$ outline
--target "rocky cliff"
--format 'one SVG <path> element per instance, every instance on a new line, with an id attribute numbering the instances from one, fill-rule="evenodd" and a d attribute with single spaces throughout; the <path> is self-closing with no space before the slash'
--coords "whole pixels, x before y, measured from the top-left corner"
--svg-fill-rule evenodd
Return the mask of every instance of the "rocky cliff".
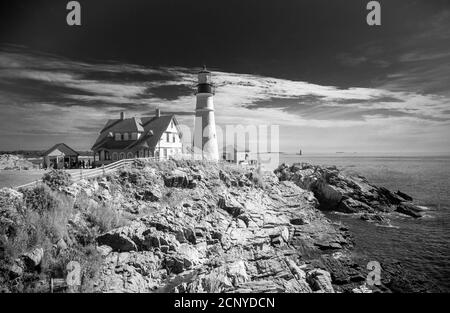
<path id="1" fill-rule="evenodd" d="M 380 286 L 366 286 L 367 260 L 352 254 L 353 243 L 347 228 L 326 218 L 319 209 L 325 204 L 312 179 L 296 179 L 298 173 L 283 167 L 272 173 L 260 174 L 253 170 L 230 165 L 177 161 L 159 163 L 136 161 L 132 168 L 119 171 L 115 174 L 88 181 L 84 180 L 59 190 L 75 203 L 68 214 L 66 233 L 51 239 L 54 245 L 40 250 L 31 267 L 24 268 L 25 253 L 21 257 L 22 261 L 2 268 L 13 279 L 20 280 L 26 271 L 39 271 L 39 260 L 51 252 L 56 258 L 72 247 L 83 247 L 91 237 L 100 260 L 98 268 L 89 280 L 93 291 L 102 292 L 352 292 L 390 291 L 398 279 L 399 271 L 386 270 Z M 2 208 L 4 216 L 15 216 L 9 200 L 5 200 Z M 93 216 L 90 208 L 102 206 L 105 210 L 103 214 Z M 15 192 L 2 189 L 4 199 L 14 194 L 15 198 L 21 199 Z M 112 223 L 109 218 L 111 211 L 121 219 L 121 223 Z M 337 187 L 331 185 L 329 194 L 335 197 Z M 329 173 L 330 169 L 315 168 L 311 170 Z M 101 227 L 107 218 L 109 227 Z M 8 218 L 8 223 L 14 223 L 14 218 Z M 7 243 L 9 234 L 4 234 Z M 321 192 L 328 192 L 327 186 Z"/>
<path id="2" fill-rule="evenodd" d="M 345 175 L 335 167 L 322 167 L 304 163 L 298 163 L 291 166 L 284 164 L 280 165 L 274 172 L 280 181 L 291 181 L 301 188 L 307 190 L 312 191 L 319 202 L 319 209 L 326 211 L 334 211 L 346 213 L 364 213 L 363 218 L 379 222 L 385 221 L 385 215 L 381 213 L 387 213 L 396 212 L 418 218 L 422 216 L 423 209 L 413 204 L 412 197 L 400 191 L 394 193 L 383 187 L 376 186 L 369 183 L 365 177 L 361 176 L 349 176 Z"/>

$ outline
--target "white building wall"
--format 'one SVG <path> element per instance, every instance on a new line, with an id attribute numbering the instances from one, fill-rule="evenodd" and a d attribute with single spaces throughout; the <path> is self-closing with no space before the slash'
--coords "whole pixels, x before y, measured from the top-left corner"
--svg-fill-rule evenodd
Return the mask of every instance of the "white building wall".
<path id="1" fill-rule="evenodd" d="M 171 122 L 168 127 L 162 135 L 157 146 L 156 146 L 155 150 L 159 150 L 159 158 L 169 158 L 182 153 L 182 142 L 177 128 L 176 127 L 174 121 Z M 167 133 L 169 137 L 167 141 Z"/>

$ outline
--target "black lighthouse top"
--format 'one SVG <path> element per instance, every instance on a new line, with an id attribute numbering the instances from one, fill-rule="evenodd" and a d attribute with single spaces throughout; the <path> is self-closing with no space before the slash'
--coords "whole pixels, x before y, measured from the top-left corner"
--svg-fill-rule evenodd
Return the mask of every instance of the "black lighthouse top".
<path id="1" fill-rule="evenodd" d="M 198 73 L 209 73 L 211 72 L 207 70 L 206 65 L 203 65 L 203 69 Z"/>
<path id="2" fill-rule="evenodd" d="M 204 65 L 202 70 L 198 72 L 198 81 L 196 94 L 203 93 L 207 93 L 214 94 L 214 86 L 211 80 L 211 74 L 212 73 L 207 70 L 205 65 Z"/>

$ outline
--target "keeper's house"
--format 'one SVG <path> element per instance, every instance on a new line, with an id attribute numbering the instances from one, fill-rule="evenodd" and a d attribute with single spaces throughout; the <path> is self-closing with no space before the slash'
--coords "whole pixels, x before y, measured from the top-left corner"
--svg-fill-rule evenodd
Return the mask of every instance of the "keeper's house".
<path id="1" fill-rule="evenodd" d="M 158 159 L 166 159 L 173 157 L 182 153 L 182 135 L 177 121 L 174 115 L 161 115 L 160 110 L 157 109 L 154 117 L 144 117 L 140 118 L 136 117 L 128 118 L 124 118 L 123 111 L 118 119 L 110 119 L 100 132 L 99 136 L 92 148 L 96 164 L 107 164 L 122 159 L 131 158 L 154 157 Z"/>

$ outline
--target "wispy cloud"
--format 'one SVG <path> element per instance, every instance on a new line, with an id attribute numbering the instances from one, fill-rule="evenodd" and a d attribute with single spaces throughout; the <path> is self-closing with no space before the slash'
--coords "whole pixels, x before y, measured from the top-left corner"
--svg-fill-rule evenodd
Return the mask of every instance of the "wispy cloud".
<path id="1" fill-rule="evenodd" d="M 166 112 L 177 113 L 181 122 L 192 127 L 195 104 L 194 87 L 196 82 L 195 69 L 179 67 L 152 68 L 129 64 L 111 63 L 88 63 L 65 59 L 58 56 L 31 52 L 23 48 L 5 47 L 0 51 L 0 131 L 3 135 L 0 145 L 9 148 L 21 142 L 23 148 L 38 148 L 59 141 L 72 141 L 77 148 L 88 148 L 107 119 L 117 116 L 119 111 L 125 110 L 127 115 L 149 115 L 157 107 Z M 400 71 L 392 74 L 391 85 L 387 80 L 377 88 L 363 88 L 359 87 L 341 88 L 250 74 L 237 74 L 213 69 L 214 80 L 217 86 L 215 99 L 216 117 L 218 125 L 233 124 L 277 124 L 282 126 L 281 148 L 287 150 L 297 149 L 299 139 L 302 145 L 316 149 L 323 148 L 334 149 L 336 145 L 346 146 L 351 142 L 354 149 L 389 149 L 412 145 L 414 140 L 417 149 L 428 149 L 429 142 L 436 146 L 449 141 L 442 134 L 450 129 L 449 99 L 445 93 L 419 93 L 412 89 L 398 88 L 401 82 L 410 84 L 408 72 Z M 402 62 L 413 62 L 446 58 L 446 55 L 425 55 L 410 54 L 403 57 Z M 357 59 L 352 61 L 347 60 L 348 66 L 356 66 L 367 59 Z M 371 46 L 370 53 L 375 54 L 380 52 Z M 291 135 L 292 131 L 300 135 L 293 139 Z M 442 71 L 435 68 L 428 71 Z M 371 145 L 364 141 L 370 139 Z M 424 145 L 418 146 L 422 139 Z M 36 141 L 38 135 L 42 140 Z M 427 75 L 438 75 L 431 72 Z"/>

